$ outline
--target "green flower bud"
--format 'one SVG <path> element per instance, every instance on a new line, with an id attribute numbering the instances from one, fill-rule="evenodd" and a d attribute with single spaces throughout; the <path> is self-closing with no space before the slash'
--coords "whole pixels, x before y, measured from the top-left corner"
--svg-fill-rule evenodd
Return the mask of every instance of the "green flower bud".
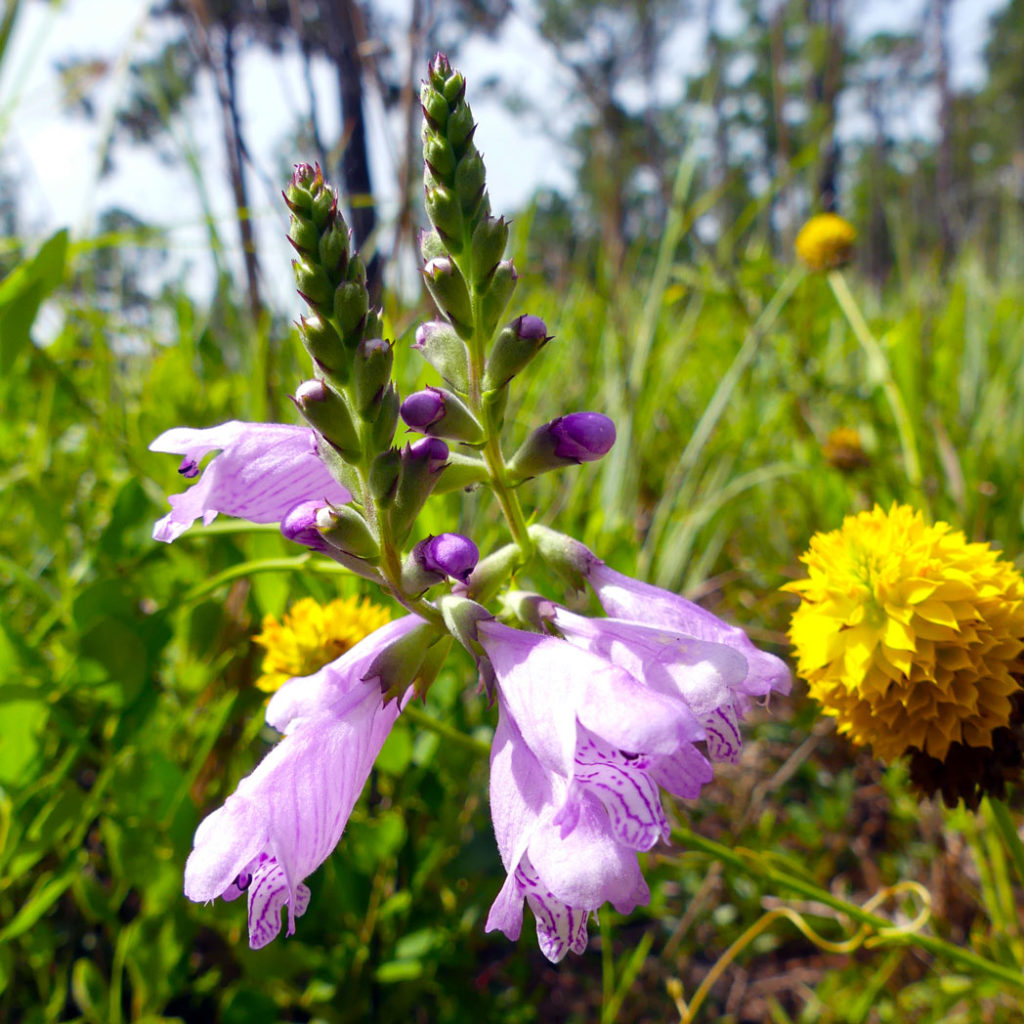
<path id="1" fill-rule="evenodd" d="M 375 561 L 379 556 L 379 544 L 365 519 L 351 506 L 327 506 L 317 511 L 316 527 L 327 542 L 346 553 L 367 561 Z"/>
<path id="2" fill-rule="evenodd" d="M 421 108 L 428 125 L 439 134 L 445 130 L 447 123 L 450 109 L 447 101 L 444 96 L 431 87 L 428 83 L 423 82 L 420 94 Z"/>
<path id="3" fill-rule="evenodd" d="M 320 239 L 318 249 L 319 259 L 328 274 L 333 276 L 336 284 L 344 277 L 349 257 L 349 251 L 350 241 L 349 232 L 342 223 L 336 223 L 328 228 Z"/>
<path id="4" fill-rule="evenodd" d="M 369 308 L 368 297 L 365 286 L 349 281 L 340 285 L 334 292 L 334 314 L 340 328 L 343 340 L 349 345 L 354 347 L 357 342 Z"/>
<path id="5" fill-rule="evenodd" d="M 503 314 L 514 291 L 518 277 L 513 262 L 505 259 L 497 265 L 479 300 L 480 328 L 487 335 L 492 334 Z"/>
<path id="6" fill-rule="evenodd" d="M 439 307 L 462 337 L 472 337 L 474 320 L 471 300 L 465 280 L 455 264 L 448 258 L 433 259 L 426 264 L 423 271 L 427 287 Z"/>
<path id="7" fill-rule="evenodd" d="M 435 230 L 421 231 L 419 237 L 419 245 L 422 258 L 425 263 L 435 258 L 440 258 L 447 255 L 447 251 L 441 238 Z"/>
<path id="8" fill-rule="evenodd" d="M 394 541 L 400 545 L 404 542 L 423 505 L 436 485 L 448 463 L 449 453 L 448 447 L 441 439 L 427 437 L 405 447 L 401 453 L 401 470 L 394 501 L 389 511 Z"/>
<path id="9" fill-rule="evenodd" d="M 399 397 L 395 384 L 389 383 L 381 393 L 377 403 L 378 413 L 372 424 L 367 444 L 369 452 L 377 452 L 382 451 L 390 447 L 393 441 L 399 414 Z"/>
<path id="10" fill-rule="evenodd" d="M 392 345 L 378 337 L 360 341 L 356 348 L 352 363 L 352 396 L 358 413 L 365 419 L 375 419 L 377 412 L 376 404 L 379 400 L 383 389 L 390 379 L 393 360 Z"/>
<path id="11" fill-rule="evenodd" d="M 316 363 L 337 380 L 343 383 L 348 373 L 349 357 L 339 335 L 331 323 L 314 313 L 311 317 L 301 319 L 299 325 L 300 332 L 304 347 Z"/>
<path id="12" fill-rule="evenodd" d="M 308 256 L 317 252 L 319 245 L 319 233 L 314 223 L 310 219 L 293 215 L 290 220 L 287 239 L 301 256 Z"/>
<path id="13" fill-rule="evenodd" d="M 331 298 L 333 289 L 330 280 L 322 267 L 303 258 L 292 262 L 293 271 L 297 289 L 299 293 L 311 306 L 318 307 L 329 303 Z"/>
<path id="14" fill-rule="evenodd" d="M 309 380 L 300 385 L 294 397 L 295 404 L 309 424 L 323 437 L 330 442 L 339 453 L 349 461 L 354 462 L 359 459 L 361 452 L 359 437 L 351 412 L 345 399 L 323 380 Z"/>
<path id="15" fill-rule="evenodd" d="M 383 507 L 388 506 L 394 498 L 401 468 L 401 452 L 395 448 L 390 448 L 377 456 L 371 465 L 369 476 L 369 484 L 371 493 L 378 504 Z"/>
<path id="16" fill-rule="evenodd" d="M 535 316 L 525 315 L 516 318 L 499 333 L 487 357 L 482 383 L 484 392 L 502 388 L 526 366 L 550 339 L 544 322 Z"/>
<path id="17" fill-rule="evenodd" d="M 355 283 L 366 289 L 367 277 L 365 266 L 359 255 L 355 252 L 349 262 L 347 267 L 345 276 L 347 281 Z"/>
<path id="18" fill-rule="evenodd" d="M 454 193 L 444 185 L 438 184 L 425 190 L 425 208 L 429 219 L 446 242 L 449 250 L 456 255 L 462 250 L 464 229 L 462 211 Z"/>
<path id="19" fill-rule="evenodd" d="M 456 168 L 456 162 L 454 154 L 447 140 L 433 133 L 428 130 L 424 132 L 423 149 L 424 159 L 430 171 L 438 182 L 445 182 L 450 183 Z"/>
<path id="20" fill-rule="evenodd" d="M 323 231 L 337 216 L 337 196 L 333 188 L 322 187 L 320 191 L 314 192 L 310 212 L 311 216 L 319 231 Z"/>
<path id="21" fill-rule="evenodd" d="M 465 92 L 465 80 L 462 74 L 457 71 L 453 71 L 444 84 L 442 91 L 445 98 L 451 107 L 454 107 L 463 100 Z"/>
<path id="22" fill-rule="evenodd" d="M 446 129 L 446 135 L 451 146 L 457 156 L 462 157 L 468 150 L 472 143 L 472 139 L 476 127 L 468 104 L 461 104 L 450 113 Z"/>
<path id="23" fill-rule="evenodd" d="M 485 170 L 483 160 L 474 148 L 460 160 L 455 170 L 454 181 L 454 190 L 465 218 L 471 221 L 475 218 L 485 200 Z"/>
<path id="24" fill-rule="evenodd" d="M 413 348 L 420 352 L 430 364 L 453 389 L 463 394 L 468 393 L 469 355 L 465 343 L 455 330 L 448 324 L 438 321 L 430 321 L 420 325 L 416 330 Z"/>
<path id="25" fill-rule="evenodd" d="M 489 282 L 504 254 L 508 239 L 509 227 L 502 217 L 497 219 L 487 216 L 480 220 L 473 231 L 470 246 L 473 282 L 478 290 Z"/>

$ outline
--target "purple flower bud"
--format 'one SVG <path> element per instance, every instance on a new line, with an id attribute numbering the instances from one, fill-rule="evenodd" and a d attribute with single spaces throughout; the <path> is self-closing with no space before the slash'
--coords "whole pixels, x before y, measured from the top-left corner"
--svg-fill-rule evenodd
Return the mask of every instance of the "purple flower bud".
<path id="1" fill-rule="evenodd" d="M 199 462 L 193 458 L 186 456 L 179 465 L 178 471 L 183 477 L 191 479 L 197 476 L 199 472 Z"/>
<path id="2" fill-rule="evenodd" d="M 545 322 L 537 316 L 527 314 L 520 316 L 512 321 L 512 326 L 519 338 L 532 341 L 543 342 L 549 340 Z"/>
<path id="3" fill-rule="evenodd" d="M 422 350 L 426 348 L 431 338 L 439 332 L 450 330 L 447 325 L 437 321 L 427 321 L 419 325 L 416 330 L 414 340 L 412 347 L 417 350 Z"/>
<path id="4" fill-rule="evenodd" d="M 465 536 L 454 533 L 445 533 L 436 536 L 432 536 L 421 542 L 414 548 L 414 557 L 425 570 L 443 576 L 449 576 L 466 584 L 479 559 L 478 549 L 474 542 Z"/>
<path id="5" fill-rule="evenodd" d="M 316 527 L 317 513 L 324 503 L 320 501 L 311 500 L 299 504 L 286 513 L 280 525 L 281 532 L 286 539 L 291 540 L 317 551 L 328 551 L 328 546 Z"/>
<path id="6" fill-rule="evenodd" d="M 401 417 L 409 427 L 415 430 L 424 430 L 444 417 L 446 408 L 443 394 L 437 388 L 427 387 L 426 389 L 409 395 L 401 405 Z"/>
<path id="7" fill-rule="evenodd" d="M 325 401 L 329 395 L 324 381 L 317 379 L 302 382 L 295 392 L 295 401 L 301 408 L 308 403 L 317 403 Z"/>
<path id="8" fill-rule="evenodd" d="M 548 430 L 556 442 L 554 453 L 559 457 L 569 459 L 579 463 L 594 461 L 604 456 L 612 447 L 616 438 L 615 426 L 612 420 L 603 414 L 592 412 L 581 412 L 566 415 L 551 422 L 548 426 Z"/>
<path id="9" fill-rule="evenodd" d="M 449 449 L 447 444 L 438 438 L 426 437 L 415 442 L 406 449 L 409 458 L 416 461 L 426 461 L 429 472 L 434 473 L 439 471 L 447 464 L 449 456 Z"/>

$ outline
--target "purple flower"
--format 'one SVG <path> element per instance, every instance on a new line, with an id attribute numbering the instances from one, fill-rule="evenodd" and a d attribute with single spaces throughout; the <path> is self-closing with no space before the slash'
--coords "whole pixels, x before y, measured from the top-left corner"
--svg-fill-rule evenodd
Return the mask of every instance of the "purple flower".
<path id="1" fill-rule="evenodd" d="M 150 450 L 184 455 L 180 470 L 185 477 L 197 476 L 199 463 L 210 451 L 221 450 L 208 464 L 199 482 L 185 492 L 168 496 L 173 510 L 154 525 L 153 539 L 169 542 L 177 538 L 200 516 L 207 526 L 220 512 L 257 523 L 281 522 L 296 505 L 311 500 L 341 505 L 351 500 L 351 494 L 335 481 L 317 453 L 314 430 L 307 427 L 232 421 L 206 429 L 179 427 L 164 432 L 150 446 Z"/>
<path id="2" fill-rule="evenodd" d="M 548 425 L 548 429 L 555 441 L 554 455 L 580 463 L 594 461 L 604 456 L 613 447 L 616 437 L 615 423 L 603 414 L 592 412 L 578 412 L 557 418 Z"/>
<path id="3" fill-rule="evenodd" d="M 443 418 L 445 414 L 445 403 L 443 393 L 437 388 L 428 387 L 410 395 L 401 404 L 401 415 L 404 422 L 411 428 L 422 431 Z"/>
<path id="4" fill-rule="evenodd" d="M 791 677 L 789 670 L 781 659 L 758 649 L 740 628 L 728 624 L 707 610 L 676 594 L 618 573 L 596 558 L 587 566 L 586 575 L 607 615 L 670 631 L 694 639 L 727 645 L 743 656 L 747 664 L 747 673 L 739 688 L 745 694 L 752 696 L 765 696 L 773 691 L 784 695 L 790 691 Z"/>
<path id="5" fill-rule="evenodd" d="M 261 948 L 280 933 L 282 908 L 288 906 L 288 935 L 309 904 L 310 892 L 302 881 L 324 862 L 337 844 L 373 764 L 400 711 L 397 700 L 384 705 L 382 694 L 389 682 L 380 678 L 375 665 L 386 650 L 423 624 L 419 618 L 408 615 L 373 632 L 338 659 L 310 676 L 289 680 L 272 698 L 267 709 L 267 723 L 286 734 L 220 808 L 200 822 L 185 869 L 184 892 L 191 901 L 234 900 L 245 890 L 248 895 L 248 928 L 251 948 Z"/>
<path id="6" fill-rule="evenodd" d="M 413 555 L 419 565 L 429 573 L 436 574 L 441 578 L 449 576 L 466 584 L 479 559 L 479 552 L 477 546 L 471 539 L 456 533 L 445 533 L 429 537 L 418 543 L 414 549 Z"/>
<path id="7" fill-rule="evenodd" d="M 500 930 L 513 940 L 520 935 L 524 897 L 534 914 L 541 951 L 555 963 L 570 950 L 581 953 L 587 944 L 587 915 L 608 901 L 624 914 L 650 898 L 635 855 L 669 834 L 657 787 L 693 797 L 711 776 L 709 765 L 692 743 L 705 735 L 684 702 L 648 687 L 619 666 L 556 638 L 514 630 L 493 621 L 481 621 L 477 633 L 497 678 L 499 721 L 492 749 L 490 794 L 495 834 L 508 877 L 488 916 L 487 930 Z"/>

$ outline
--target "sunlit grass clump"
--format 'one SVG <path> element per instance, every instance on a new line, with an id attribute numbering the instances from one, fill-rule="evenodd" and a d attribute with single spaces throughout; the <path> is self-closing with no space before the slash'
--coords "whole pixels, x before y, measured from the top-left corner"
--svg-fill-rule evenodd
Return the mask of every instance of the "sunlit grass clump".
<path id="1" fill-rule="evenodd" d="M 357 643 L 390 620 L 390 611 L 366 598 L 351 597 L 336 599 L 323 606 L 309 596 L 300 600 L 279 620 L 273 615 L 264 616 L 261 633 L 253 639 L 266 649 L 261 675 L 256 682 L 257 687 L 266 692 L 274 692 L 290 678 L 312 674 L 350 649 Z"/>
<path id="2" fill-rule="evenodd" d="M 1024 627 L 1024 581 L 1018 571 L 985 543 L 971 543 L 945 523 L 927 524 L 920 513 L 895 503 L 888 512 L 878 507 L 845 519 L 840 529 L 815 535 L 803 557 L 809 576 L 786 586 L 803 599 L 793 616 L 790 634 L 798 659 L 798 671 L 808 682 L 811 695 L 855 743 L 869 745 L 878 757 L 888 762 L 905 754 L 921 753 L 942 763 L 953 747 L 992 748 L 993 732 L 1010 725 L 1014 696 L 1020 692 Z"/>

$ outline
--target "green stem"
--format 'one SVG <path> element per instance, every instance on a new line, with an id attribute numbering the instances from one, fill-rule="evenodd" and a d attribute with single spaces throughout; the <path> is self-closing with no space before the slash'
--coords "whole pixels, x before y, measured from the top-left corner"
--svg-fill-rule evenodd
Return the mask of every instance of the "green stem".
<path id="1" fill-rule="evenodd" d="M 410 702 L 402 711 L 402 716 L 419 726 L 433 732 L 445 740 L 463 747 L 478 755 L 488 757 L 490 753 L 490 746 L 452 727 L 428 714 Z"/>
<path id="2" fill-rule="evenodd" d="M 839 305 L 867 358 L 869 374 L 879 381 L 891 410 L 898 433 L 908 480 L 915 490 L 921 486 L 922 475 L 912 423 L 901 393 L 893 376 L 890 365 L 877 341 L 874 337 L 841 271 L 833 270 L 828 273 L 828 282 Z"/>
<path id="3" fill-rule="evenodd" d="M 676 827 L 671 835 L 674 840 L 688 847 L 702 851 L 749 876 L 755 876 L 809 898 L 875 930 L 877 943 L 917 947 L 964 967 L 1024 991 L 1024 973 L 987 959 L 967 949 L 932 936 L 894 930 L 893 922 L 836 897 L 827 890 L 790 873 L 767 865 L 754 852 L 729 848 L 682 827 Z"/>
<path id="4" fill-rule="evenodd" d="M 1024 846 L 1010 812 L 1005 803 L 1001 799 L 989 798 L 986 803 L 989 819 L 994 825 L 1003 841 L 1015 869 L 1019 881 L 1024 885 Z"/>
<path id="5" fill-rule="evenodd" d="M 484 409 L 482 386 L 487 338 L 482 335 L 479 326 L 479 313 L 480 299 L 475 289 L 471 285 L 470 294 L 474 318 L 474 334 L 467 344 L 469 355 L 468 403 L 472 412 L 483 425 L 486 438 L 482 454 L 489 473 L 491 488 L 499 503 L 513 539 L 520 549 L 524 564 L 533 557 L 533 543 L 529 537 L 527 524 L 517 493 L 508 485 L 506 465 L 500 444 L 500 439 Z M 466 272 L 471 268 L 460 266 L 460 270 L 470 279 Z"/>

